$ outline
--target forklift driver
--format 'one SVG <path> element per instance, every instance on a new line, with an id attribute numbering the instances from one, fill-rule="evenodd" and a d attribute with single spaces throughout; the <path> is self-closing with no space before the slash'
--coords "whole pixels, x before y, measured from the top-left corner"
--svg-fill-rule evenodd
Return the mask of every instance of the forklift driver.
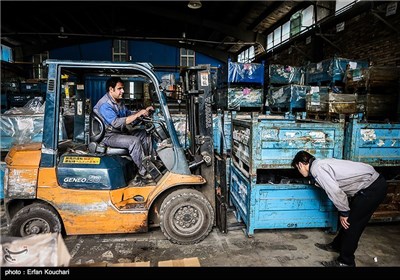
<path id="1" fill-rule="evenodd" d="M 130 156 L 138 169 L 138 173 L 135 178 L 134 182 L 138 184 L 150 184 L 154 182 L 151 176 L 147 172 L 145 168 L 142 164 L 143 158 L 149 154 L 151 147 L 151 140 L 144 129 L 136 129 L 131 133 L 128 132 L 126 125 L 133 123 L 141 118 L 149 115 L 155 109 L 151 106 L 136 112 L 128 110 L 123 101 L 124 87 L 124 83 L 120 77 L 110 77 L 106 83 L 106 93 L 97 103 L 92 110 L 103 119 L 106 129 L 105 135 L 102 143 L 107 146 L 119 148 L 124 148 L 128 149 Z"/>

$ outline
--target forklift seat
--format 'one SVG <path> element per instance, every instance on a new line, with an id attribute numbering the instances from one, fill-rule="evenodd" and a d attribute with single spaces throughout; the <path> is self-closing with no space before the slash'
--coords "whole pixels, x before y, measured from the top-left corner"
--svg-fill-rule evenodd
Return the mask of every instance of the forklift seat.
<path id="1" fill-rule="evenodd" d="M 102 119 L 96 112 L 92 111 L 90 117 L 90 142 L 88 146 L 89 152 L 94 153 L 99 153 L 109 155 L 125 155 L 129 156 L 129 152 L 128 149 L 122 148 L 111 147 L 107 146 L 102 143 L 105 133 L 106 128 L 104 123 Z"/>

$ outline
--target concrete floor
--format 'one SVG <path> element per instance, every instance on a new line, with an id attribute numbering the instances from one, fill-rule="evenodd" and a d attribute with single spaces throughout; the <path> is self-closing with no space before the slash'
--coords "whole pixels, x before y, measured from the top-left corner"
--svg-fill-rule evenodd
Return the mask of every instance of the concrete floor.
<path id="1" fill-rule="evenodd" d="M 173 244 L 166 239 L 159 228 L 153 229 L 146 233 L 130 234 L 68 236 L 63 238 L 71 256 L 70 266 L 95 266 L 102 263 L 117 264 L 139 262 L 150 262 L 150 267 L 157 267 L 159 261 L 174 260 L 186 258 L 198 258 L 201 267 L 321 267 L 320 261 L 335 259 L 337 254 L 321 250 L 315 247 L 314 242 L 325 243 L 332 241 L 334 235 L 318 228 L 308 229 L 288 229 L 256 230 L 252 237 L 245 236 L 243 225 L 237 224 L 232 211 L 228 211 L 228 233 L 222 233 L 215 227 L 206 239 L 196 245 L 179 245 Z M 400 267 L 400 222 L 393 222 L 389 223 L 370 223 L 362 235 L 356 255 L 356 262 L 358 267 Z M 1 224 L 1 235 L 8 235 L 4 217 L 4 211 L 2 211 Z"/>
<path id="2" fill-rule="evenodd" d="M 252 237 L 247 237 L 240 225 L 228 230 L 227 234 L 222 233 L 215 227 L 206 239 L 196 245 L 178 245 L 170 243 L 164 236 L 160 229 L 151 229 L 148 233 L 129 234 L 65 236 L 64 240 L 72 258 L 70 262 L 70 266 L 79 266 L 86 265 L 91 266 L 102 263 L 114 264 L 118 263 L 149 262 L 151 267 L 156 267 L 159 261 L 198 257 L 201 267 L 321 267 L 320 261 L 335 259 L 337 254 L 321 250 L 315 247 L 313 243 L 328 243 L 335 236 L 321 229 L 290 229 L 256 230 Z M 356 255 L 356 262 L 358 267 L 400 267 L 400 222 L 391 223 L 370 223 L 362 235 Z M 7 235 L 7 229 L 2 212 L 1 235 Z M 232 212 L 228 212 L 228 227 L 235 222 Z"/>
<path id="3" fill-rule="evenodd" d="M 207 238 L 198 244 L 192 245 L 176 245 L 171 243 L 165 238 L 160 230 L 156 229 L 144 234 L 133 234 L 98 236 L 74 236 L 66 237 L 65 241 L 72 257 L 71 264 L 77 264 L 105 262 L 117 263 L 150 261 L 150 266 L 156 266 L 159 261 L 198 257 L 202 267 L 315 267 L 321 267 L 320 261 L 334 259 L 338 254 L 321 250 L 315 247 L 314 243 L 318 242 L 323 243 L 331 241 L 334 235 L 327 233 L 322 229 L 298 229 L 258 230 L 251 238 L 247 237 L 242 229 L 229 230 L 225 235 L 215 228 Z M 370 224 L 365 231 L 361 239 L 356 255 L 357 267 L 376 267 L 383 266 L 387 267 L 400 266 L 400 223 L 390 224 Z"/>

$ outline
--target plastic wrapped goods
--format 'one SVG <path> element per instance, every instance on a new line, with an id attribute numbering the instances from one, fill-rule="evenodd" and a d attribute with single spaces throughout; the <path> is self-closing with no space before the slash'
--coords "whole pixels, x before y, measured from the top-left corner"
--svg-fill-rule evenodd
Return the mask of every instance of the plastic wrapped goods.
<path id="1" fill-rule="evenodd" d="M 41 103 L 41 98 L 33 98 L 23 107 L 15 107 L 7 111 L 1 115 L 1 150 L 8 150 L 15 144 L 23 144 L 33 142 L 41 142 L 43 134 L 44 107 L 44 103 Z"/>
<path id="2" fill-rule="evenodd" d="M 303 84 L 304 82 L 304 77 L 303 71 L 301 67 L 297 67 L 286 65 L 271 64 L 270 66 L 269 64 L 269 84 Z"/>

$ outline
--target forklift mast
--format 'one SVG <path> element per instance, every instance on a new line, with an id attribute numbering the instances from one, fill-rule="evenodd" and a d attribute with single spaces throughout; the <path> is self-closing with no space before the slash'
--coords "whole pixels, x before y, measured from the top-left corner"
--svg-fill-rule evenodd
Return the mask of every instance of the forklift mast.
<path id="1" fill-rule="evenodd" d="M 212 109 L 212 88 L 211 69 L 209 65 L 198 65 L 200 66 L 189 67 L 182 69 L 180 74 L 184 95 L 186 99 L 187 119 L 188 131 L 190 132 L 189 139 L 189 157 L 193 159 L 188 167 L 196 174 L 198 174 L 207 180 L 207 186 L 202 188 L 204 188 L 203 192 L 210 201 L 215 211 L 215 187 L 214 164 L 213 132 Z"/>

